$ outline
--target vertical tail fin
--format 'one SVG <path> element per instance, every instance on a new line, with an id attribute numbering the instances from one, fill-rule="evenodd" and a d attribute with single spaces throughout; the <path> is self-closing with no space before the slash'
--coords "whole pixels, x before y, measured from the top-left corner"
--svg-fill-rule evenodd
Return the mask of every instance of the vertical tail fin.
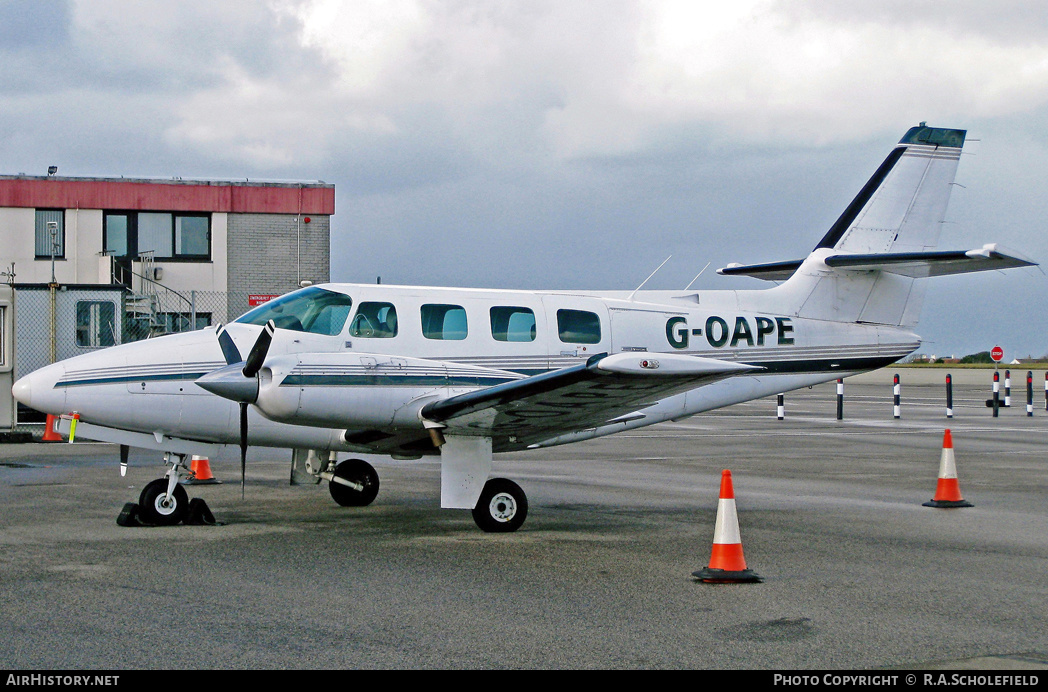
<path id="1" fill-rule="evenodd" d="M 840 252 L 859 253 L 928 251 L 937 245 L 966 133 L 960 130 L 927 127 L 923 124 L 910 129 L 815 248 L 827 248 Z"/>
<path id="2" fill-rule="evenodd" d="M 841 321 L 855 321 L 907 326 L 915 325 L 923 302 L 924 285 L 913 277 L 880 271 L 835 270 L 825 263 L 827 256 L 928 252 L 937 246 L 966 133 L 962 130 L 928 127 L 923 123 L 908 131 L 794 274 L 781 288 L 799 298 L 798 316 Z"/>

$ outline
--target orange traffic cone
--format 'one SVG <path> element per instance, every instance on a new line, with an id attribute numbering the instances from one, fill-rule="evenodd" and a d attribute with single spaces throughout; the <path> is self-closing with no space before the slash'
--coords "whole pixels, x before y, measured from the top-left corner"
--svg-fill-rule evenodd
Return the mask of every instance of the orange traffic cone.
<path id="1" fill-rule="evenodd" d="M 692 574 L 704 582 L 713 583 L 732 583 L 761 582 L 762 578 L 751 571 L 746 566 L 742 548 L 731 475 L 730 470 L 723 470 L 722 474 L 719 500 L 711 558 L 707 567 Z"/>
<path id="2" fill-rule="evenodd" d="M 190 466 L 191 476 L 182 482 L 187 485 L 218 484 L 222 482 L 214 477 L 211 471 L 208 458 L 205 456 L 193 455 Z"/>
<path id="3" fill-rule="evenodd" d="M 935 495 L 933 499 L 923 504 L 923 506 L 945 508 L 971 507 L 973 505 L 962 498 L 959 488 L 955 462 L 951 431 L 946 428 L 944 436 L 937 487 Z"/>
<path id="4" fill-rule="evenodd" d="M 46 419 L 45 430 L 42 439 L 44 441 L 62 441 L 62 437 L 57 431 L 56 427 L 59 417 L 47 413 Z"/>

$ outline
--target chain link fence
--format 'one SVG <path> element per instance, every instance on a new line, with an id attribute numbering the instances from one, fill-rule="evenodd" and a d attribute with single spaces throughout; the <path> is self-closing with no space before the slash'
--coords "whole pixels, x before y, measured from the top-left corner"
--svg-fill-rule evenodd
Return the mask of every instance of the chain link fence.
<path id="1" fill-rule="evenodd" d="M 181 292 L 163 290 L 147 293 L 133 293 L 120 286 L 93 286 L 86 288 L 61 286 L 56 288 L 37 285 L 20 287 L 15 285 L 15 351 L 14 372 L 15 380 L 51 363 L 119 344 L 194 330 L 229 322 L 250 309 L 250 294 L 237 292 L 195 291 Z M 16 431 L 38 432 L 46 416 L 18 404 Z"/>

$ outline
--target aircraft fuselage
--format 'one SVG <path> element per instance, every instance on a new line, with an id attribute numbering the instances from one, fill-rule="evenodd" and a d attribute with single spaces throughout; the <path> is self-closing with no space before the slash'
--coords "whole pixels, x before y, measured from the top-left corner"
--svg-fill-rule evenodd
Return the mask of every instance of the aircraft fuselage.
<path id="1" fill-rule="evenodd" d="M 645 292 L 602 295 L 594 294 L 334 284 L 289 294 L 303 296 L 251 319 L 252 313 L 224 327 L 241 355 L 248 353 L 261 328 L 256 322 L 278 315 L 276 332 L 260 380 L 259 400 L 252 408 L 251 445 L 384 453 L 409 457 L 432 452 L 419 412 L 426 403 L 511 380 L 580 364 L 596 354 L 673 353 L 747 364 L 760 369 L 702 387 L 701 394 L 688 392 L 671 396 L 625 420 L 541 442 L 497 443 L 495 451 L 573 441 L 681 417 L 887 365 L 915 349 L 920 339 L 904 328 L 808 319 L 760 308 L 763 301 L 775 308 L 774 291 Z M 214 328 L 112 347 L 46 367 L 21 381 L 15 395 L 32 407 L 51 414 L 77 412 L 83 422 L 153 435 L 161 448 L 165 437 L 221 444 L 237 443 L 237 404 L 202 389 L 195 380 L 228 365 Z M 343 301 L 308 328 L 299 323 L 281 327 L 279 316 L 316 317 L 302 301 L 327 293 L 342 295 Z"/>

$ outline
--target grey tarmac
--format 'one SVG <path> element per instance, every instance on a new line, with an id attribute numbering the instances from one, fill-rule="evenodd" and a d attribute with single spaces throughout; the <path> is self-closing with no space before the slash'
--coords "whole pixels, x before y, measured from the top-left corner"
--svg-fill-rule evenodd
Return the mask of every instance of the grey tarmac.
<path id="1" fill-rule="evenodd" d="M 439 462 L 375 462 L 382 484 L 376 503 L 366 508 L 338 508 L 323 485 L 289 485 L 290 452 L 252 449 L 242 502 L 237 451 L 209 462 L 221 485 L 187 487 L 190 497 L 203 497 L 219 522 L 216 526 L 122 527 L 115 523 L 121 508 L 164 471 L 158 454 L 132 450 L 128 476 L 121 478 L 115 446 L 85 442 L 0 445 L 0 609 L 0 661 L 8 669 L 752 669 L 789 671 L 823 669 L 1048 669 L 1048 420 L 1043 397 L 1044 370 L 1037 371 L 1034 417 L 1025 416 L 1025 371 L 1013 371 L 1013 404 L 995 419 L 983 403 L 990 393 L 989 371 L 954 376 L 955 417 L 947 421 L 941 373 L 902 369 L 902 417 L 892 419 L 892 369 L 845 380 L 844 420 L 837 421 L 834 382 L 785 395 L 785 420 L 777 421 L 775 396 L 672 423 L 574 445 L 496 457 L 495 474 L 518 481 L 529 495 L 530 518 L 515 535 L 480 533 L 468 512 L 439 509 Z M 721 469 L 731 469 L 747 566 L 765 579 L 761 584 L 712 585 L 691 578 L 710 558 Z M 951 428 L 961 491 L 975 507 L 946 510 L 923 507 L 935 492 L 944 429 Z"/>

